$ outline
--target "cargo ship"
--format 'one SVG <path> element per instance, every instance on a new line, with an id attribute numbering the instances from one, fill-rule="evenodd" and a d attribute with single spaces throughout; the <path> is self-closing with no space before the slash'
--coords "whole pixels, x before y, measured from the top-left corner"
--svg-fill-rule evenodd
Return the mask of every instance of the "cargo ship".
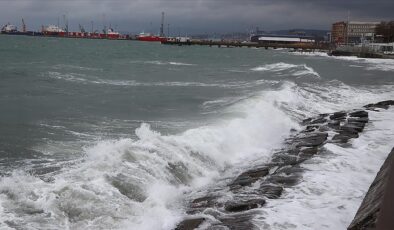
<path id="1" fill-rule="evenodd" d="M 16 26 L 9 23 L 3 26 L 1 30 L 1 34 L 14 35 L 21 35 L 36 36 L 40 36 L 43 34 L 39 32 L 30 31 L 26 31 L 26 27 L 23 20 L 22 21 L 23 25 L 23 29 L 22 31 L 18 31 L 18 29 Z"/>
<path id="2" fill-rule="evenodd" d="M 163 42 L 167 41 L 167 38 L 163 36 L 161 36 L 153 35 L 149 33 L 144 33 L 144 32 L 137 35 L 137 40 L 141 41 L 156 42 Z"/>
<path id="3" fill-rule="evenodd" d="M 8 24 L 4 25 L 1 30 L 1 33 L 4 34 L 16 34 L 20 32 L 18 31 L 16 26 L 15 25 L 11 25 L 9 22 Z"/>
<path id="4" fill-rule="evenodd" d="M 46 27 L 43 26 L 42 28 L 42 32 L 44 36 L 48 36 L 61 37 L 65 37 L 67 35 L 66 31 L 59 27 L 54 25 L 50 25 Z"/>
<path id="5" fill-rule="evenodd" d="M 156 42 L 165 42 L 168 40 L 164 33 L 164 12 L 162 12 L 162 16 L 161 21 L 160 31 L 159 35 L 153 35 L 149 33 L 145 33 L 143 32 L 136 36 L 137 40 L 141 41 Z"/>
<path id="6" fill-rule="evenodd" d="M 109 28 L 106 34 L 106 38 L 109 39 L 120 39 L 121 37 L 120 33 L 115 31 L 111 28 Z"/>

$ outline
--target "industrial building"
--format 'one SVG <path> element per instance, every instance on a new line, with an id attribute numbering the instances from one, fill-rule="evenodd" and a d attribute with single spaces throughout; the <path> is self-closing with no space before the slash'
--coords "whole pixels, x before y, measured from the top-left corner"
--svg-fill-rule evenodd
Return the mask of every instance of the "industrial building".
<path id="1" fill-rule="evenodd" d="M 347 22 L 341 21 L 342 22 L 337 22 L 332 25 L 332 42 L 337 44 L 354 43 L 358 44 L 364 41 L 373 41 L 375 34 L 375 29 L 380 22 L 367 22 L 351 21 Z"/>
<path id="2" fill-rule="evenodd" d="M 274 35 L 268 34 L 270 35 L 256 35 L 251 37 L 251 42 L 256 42 L 260 44 L 285 44 L 304 43 L 314 43 L 315 39 L 314 38 L 309 36 L 289 35 Z"/>
<path id="3" fill-rule="evenodd" d="M 339 22 L 337 22 L 332 25 L 331 38 L 331 42 L 338 44 L 342 44 L 346 43 L 346 33 L 347 23 L 343 21 Z"/>

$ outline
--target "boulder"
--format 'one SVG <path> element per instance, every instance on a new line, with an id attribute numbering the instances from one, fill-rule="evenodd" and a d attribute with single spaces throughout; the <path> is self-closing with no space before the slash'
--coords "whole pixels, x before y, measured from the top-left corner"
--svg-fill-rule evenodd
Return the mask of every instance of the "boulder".
<path id="1" fill-rule="evenodd" d="M 358 110 L 360 111 L 357 111 L 349 113 L 350 118 L 351 117 L 355 117 L 362 118 L 368 117 L 368 112 L 367 112 L 363 110 Z"/>
<path id="2" fill-rule="evenodd" d="M 296 175 L 285 176 L 283 175 L 273 175 L 266 181 L 270 182 L 274 184 L 278 184 L 286 186 L 292 186 L 298 183 L 300 178 L 300 176 Z"/>
<path id="3" fill-rule="evenodd" d="M 250 199 L 252 200 L 242 201 L 236 201 L 227 202 L 225 205 L 225 210 L 229 212 L 239 212 L 257 208 L 262 206 L 265 204 L 265 200 L 263 199 Z"/>
<path id="4" fill-rule="evenodd" d="M 320 127 L 317 125 L 308 125 L 304 131 L 307 132 L 311 132 L 316 130 Z"/>
<path id="5" fill-rule="evenodd" d="M 306 125 L 310 123 L 312 120 L 312 118 L 306 118 L 308 119 L 304 119 L 301 123 L 302 125 Z"/>
<path id="6" fill-rule="evenodd" d="M 334 129 L 338 129 L 340 125 L 340 121 L 336 120 L 331 120 L 333 121 L 328 122 L 327 126 L 330 128 Z"/>
<path id="7" fill-rule="evenodd" d="M 365 127 L 365 123 L 359 122 L 348 122 L 347 125 L 354 128 L 358 131 L 361 132 L 363 131 Z"/>
<path id="8" fill-rule="evenodd" d="M 327 140 L 328 134 L 326 133 L 313 133 L 312 135 L 301 137 L 297 139 L 300 142 L 295 146 L 298 147 L 314 147 L 319 146 L 324 143 L 325 140 Z"/>
<path id="9" fill-rule="evenodd" d="M 294 165 L 300 163 L 306 159 L 300 159 L 299 157 L 292 155 L 280 154 L 282 155 L 276 155 L 272 158 L 272 162 L 275 163 L 282 163 L 282 165 Z"/>
<path id="10" fill-rule="evenodd" d="M 346 118 L 347 114 L 346 112 L 340 111 L 342 112 L 337 112 L 332 114 L 329 118 L 332 120 L 341 120 Z"/>
<path id="11" fill-rule="evenodd" d="M 300 175 L 304 170 L 299 166 L 286 166 L 284 167 L 283 167 L 277 170 L 277 174 L 283 173 L 287 175 Z"/>
<path id="12" fill-rule="evenodd" d="M 369 120 L 368 117 L 354 118 L 356 117 L 351 117 L 346 120 L 349 122 L 355 122 L 364 123 L 368 123 Z"/>
<path id="13" fill-rule="evenodd" d="M 198 218 L 186 219 L 179 223 L 175 229 L 176 230 L 193 230 L 199 227 L 205 220 L 205 218 L 200 217 Z"/>
<path id="14" fill-rule="evenodd" d="M 300 157 L 309 157 L 309 158 L 316 154 L 318 150 L 316 147 L 311 147 L 309 148 L 305 148 L 300 151 L 299 156 Z"/>
<path id="15" fill-rule="evenodd" d="M 328 120 L 322 117 L 319 118 L 315 119 L 309 122 L 311 124 L 321 124 L 326 122 Z"/>
<path id="16" fill-rule="evenodd" d="M 230 185 L 231 186 L 238 186 L 236 185 L 243 186 L 248 186 L 255 182 L 261 178 L 269 174 L 269 168 L 264 166 L 265 167 L 261 167 L 254 169 L 246 171 L 239 175 Z"/>
<path id="17" fill-rule="evenodd" d="M 355 133 L 362 132 L 364 127 L 364 124 L 360 125 L 358 125 L 355 123 L 351 124 L 348 123 L 344 125 L 339 128 L 340 131 L 346 131 L 344 132 Z"/>
<path id="18" fill-rule="evenodd" d="M 368 108 L 379 108 L 388 109 L 390 105 L 391 106 L 394 105 L 394 100 L 386 100 L 388 101 L 383 101 L 373 104 L 369 104 L 363 107 Z"/>
<path id="19" fill-rule="evenodd" d="M 350 130 L 343 130 L 339 131 L 339 134 L 345 136 L 347 136 L 351 138 L 358 138 L 359 136 L 357 131 L 356 130 L 352 130 L 348 129 Z"/>
<path id="20" fill-rule="evenodd" d="M 198 198 L 193 200 L 191 203 L 191 208 L 205 208 L 213 206 L 215 203 L 215 198 L 216 200 L 217 196 L 206 196 L 204 197 Z"/>
<path id="21" fill-rule="evenodd" d="M 266 197 L 269 199 L 276 199 L 280 197 L 283 191 L 283 187 L 282 186 L 272 185 L 261 185 L 260 188 L 261 193 Z"/>
<path id="22" fill-rule="evenodd" d="M 353 138 L 351 137 L 346 135 L 336 134 L 332 139 L 333 141 L 343 143 L 347 143 L 349 139 Z"/>

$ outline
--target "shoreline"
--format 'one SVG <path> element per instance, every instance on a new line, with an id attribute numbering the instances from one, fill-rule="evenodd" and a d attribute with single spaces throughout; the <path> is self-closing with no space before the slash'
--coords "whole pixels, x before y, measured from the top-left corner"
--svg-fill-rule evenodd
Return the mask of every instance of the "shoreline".
<path id="1" fill-rule="evenodd" d="M 206 192 L 206 195 L 190 201 L 184 219 L 176 226 L 175 230 L 187 230 L 195 229 L 202 226 L 222 229 L 226 228 L 235 229 L 253 229 L 256 227 L 252 220 L 257 213 L 257 209 L 262 208 L 271 200 L 279 199 L 285 189 L 296 185 L 302 180 L 304 169 L 299 165 L 303 162 L 312 158 L 321 152 L 323 146 L 327 143 L 331 143 L 336 145 L 345 146 L 350 139 L 358 138 L 360 133 L 363 132 L 365 126 L 370 122 L 368 114 L 368 111 L 378 112 L 378 109 L 387 109 L 394 104 L 394 100 L 391 100 L 365 105 L 362 110 L 344 111 L 328 114 L 321 114 L 316 117 L 306 119 L 302 122 L 303 130 L 297 133 L 293 133 L 286 141 L 286 147 L 273 154 L 271 162 L 265 164 L 256 166 L 241 173 L 230 181 L 224 188 L 214 188 Z M 231 199 L 226 199 L 223 191 L 230 191 L 233 195 Z"/>

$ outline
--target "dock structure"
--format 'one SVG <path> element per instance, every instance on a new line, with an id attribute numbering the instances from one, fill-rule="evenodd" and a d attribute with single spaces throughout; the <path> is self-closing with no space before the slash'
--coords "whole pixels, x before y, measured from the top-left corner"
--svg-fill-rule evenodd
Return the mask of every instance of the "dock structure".
<path id="1" fill-rule="evenodd" d="M 161 43 L 167 45 L 176 45 L 180 46 L 195 45 L 215 47 L 228 47 L 226 48 L 235 47 L 263 48 L 267 49 L 270 48 L 275 49 L 282 48 L 302 50 L 329 50 L 329 44 L 323 43 L 293 43 L 289 44 L 273 43 L 267 43 L 249 42 L 245 42 L 226 40 L 217 41 L 211 40 L 191 40 L 183 41 L 175 40 L 177 41 L 171 40 L 166 41 L 162 41 Z"/>

